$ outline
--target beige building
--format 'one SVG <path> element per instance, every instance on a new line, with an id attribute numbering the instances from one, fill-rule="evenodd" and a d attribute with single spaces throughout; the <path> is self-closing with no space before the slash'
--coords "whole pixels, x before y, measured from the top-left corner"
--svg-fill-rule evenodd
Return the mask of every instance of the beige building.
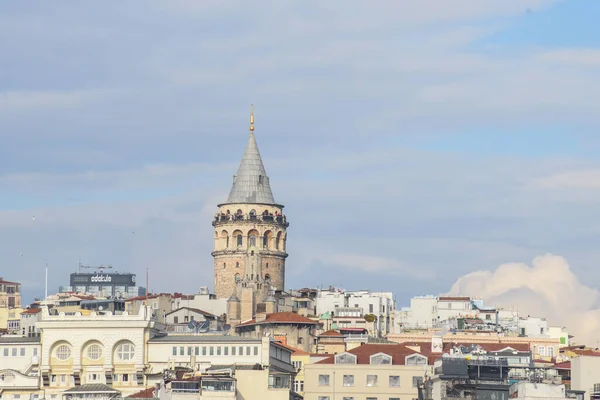
<path id="1" fill-rule="evenodd" d="M 308 400 L 394 400 L 412 400 L 418 398 L 418 386 L 423 380 L 426 374 L 431 373 L 431 367 L 432 361 L 427 352 L 423 352 L 418 348 L 413 348 L 398 344 L 366 344 L 349 351 L 331 356 L 314 364 L 306 365 L 304 369 L 305 377 L 304 398 Z"/>
<path id="2" fill-rule="evenodd" d="M 581 355 L 571 359 L 571 389 L 585 391 L 584 398 L 586 400 L 595 399 L 600 397 L 600 357 L 594 356 Z"/>
<path id="3" fill-rule="evenodd" d="M 252 113 L 249 139 L 237 173 L 234 177 L 232 187 L 226 202 L 218 205 L 219 210 L 212 223 L 214 228 L 214 250 L 212 254 L 214 259 L 215 293 L 217 297 L 227 299 L 234 295 L 241 299 L 241 287 L 251 288 L 253 308 L 265 298 L 272 287 L 281 290 L 285 289 L 285 268 L 287 231 L 288 223 L 283 213 L 283 205 L 277 203 L 274 199 L 254 134 L 254 117 Z"/>
<path id="4" fill-rule="evenodd" d="M 17 308 L 21 307 L 21 284 L 19 283 L 7 281 L 0 277 L 0 308 Z"/>
<path id="5" fill-rule="evenodd" d="M 160 383 L 165 375 L 165 371 L 189 371 L 188 374 L 205 376 L 213 384 L 205 385 L 203 392 L 200 379 L 191 379 L 195 384 L 190 386 L 191 395 L 196 396 L 200 399 L 225 398 L 235 395 L 237 399 L 261 399 L 288 400 L 296 372 L 291 361 L 292 350 L 280 344 L 271 337 L 264 336 L 257 339 L 244 338 L 233 336 L 189 336 L 156 336 L 148 342 L 149 383 Z M 223 384 L 216 384 L 216 378 L 210 374 L 226 375 L 222 380 Z M 165 389 L 170 393 L 171 399 L 175 400 L 172 384 Z M 210 385 L 212 385 L 215 397 L 210 397 Z"/>
<path id="6" fill-rule="evenodd" d="M 40 342 L 40 338 L 36 337 L 1 336 L 0 339 L 0 394 L 3 399 L 11 400 L 20 398 L 33 400 L 43 397 L 40 388 L 40 382 L 39 371 L 41 347 Z"/>
<path id="7" fill-rule="evenodd" d="M 93 312 L 87 317 L 76 312 L 74 316 L 65 314 L 51 315 L 46 307 L 42 307 L 41 321 L 37 324 L 42 336 L 40 373 L 42 378 L 42 388 L 48 397 L 54 395 L 60 396 L 64 391 L 69 390 L 81 394 L 83 390 L 91 390 L 98 385 L 108 386 L 110 390 L 116 390 L 124 395 L 135 393 L 146 385 L 145 371 L 146 367 L 146 342 L 157 333 L 156 324 L 152 317 L 152 310 L 148 307 L 140 309 L 138 314 L 131 315 L 125 312 L 121 315 L 113 315 L 109 312 L 101 316 Z"/>
<path id="8" fill-rule="evenodd" d="M 240 337 L 255 338 L 259 338 L 267 335 L 281 342 L 285 345 L 300 349 L 308 352 L 312 352 L 314 347 L 314 340 L 316 337 L 316 332 L 319 327 L 319 323 L 307 318 L 291 312 L 283 312 L 279 313 L 258 313 L 255 318 L 238 325 L 234 328 Z"/>

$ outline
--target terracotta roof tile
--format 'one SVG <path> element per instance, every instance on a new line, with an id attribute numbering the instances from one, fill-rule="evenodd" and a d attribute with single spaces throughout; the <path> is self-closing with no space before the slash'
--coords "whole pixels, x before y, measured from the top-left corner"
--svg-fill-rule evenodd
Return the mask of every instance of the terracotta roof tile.
<path id="1" fill-rule="evenodd" d="M 155 390 L 153 387 L 152 387 L 140 391 L 129 396 L 126 397 L 129 398 L 138 398 L 136 399 L 145 398 L 155 398 L 154 394 Z"/>
<path id="2" fill-rule="evenodd" d="M 36 314 L 41 312 L 41 309 L 39 308 L 29 308 L 31 309 L 27 309 L 20 313 L 23 314 Z"/>
<path id="3" fill-rule="evenodd" d="M 556 369 L 571 369 L 571 363 L 570 361 L 566 361 L 564 362 L 556 363 L 555 366 Z"/>
<path id="4" fill-rule="evenodd" d="M 236 326 L 236 327 L 247 326 L 258 324 L 307 324 L 318 325 L 319 323 L 312 320 L 308 318 L 292 312 L 281 312 L 275 313 L 267 314 L 265 320 L 257 323 L 255 318 L 251 319 L 253 320 L 246 321 Z"/>
<path id="5" fill-rule="evenodd" d="M 574 353 L 580 356 L 587 356 L 600 357 L 600 351 L 588 349 L 582 350 L 577 350 L 573 349 L 575 350 L 570 350 Z"/>
<path id="6" fill-rule="evenodd" d="M 300 349 L 298 349 L 282 343 L 283 342 L 277 342 L 279 345 L 284 347 L 290 350 L 292 350 L 292 355 L 310 355 L 311 353 L 305 351 Z"/>
<path id="7" fill-rule="evenodd" d="M 375 354 L 380 353 L 384 353 L 392 356 L 392 365 L 405 365 L 405 357 L 415 354 L 420 354 L 427 357 L 429 365 L 432 365 L 436 358 L 439 358 L 439 355 L 432 355 L 426 352 L 418 352 L 401 344 L 365 344 L 346 352 L 357 356 L 357 364 L 370 364 L 370 357 Z M 317 364 L 334 364 L 335 355 L 332 355 L 327 358 L 316 363 Z"/>
<path id="8" fill-rule="evenodd" d="M 334 337 L 345 336 L 339 332 L 335 330 L 329 330 L 327 331 L 322 333 L 318 336 L 325 336 Z"/>
<path id="9" fill-rule="evenodd" d="M 4 284 L 15 285 L 20 285 L 20 283 L 8 281 L 4 280 L 1 276 L 0 279 L 0 283 Z"/>

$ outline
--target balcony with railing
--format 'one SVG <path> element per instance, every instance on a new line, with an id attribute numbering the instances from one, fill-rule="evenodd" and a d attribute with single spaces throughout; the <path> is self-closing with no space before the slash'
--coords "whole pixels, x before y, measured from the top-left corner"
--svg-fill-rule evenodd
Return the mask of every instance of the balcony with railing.
<path id="1" fill-rule="evenodd" d="M 213 226 L 218 226 L 224 224 L 228 224 L 232 222 L 262 223 L 266 223 L 271 224 L 275 223 L 284 227 L 288 227 L 289 224 L 285 215 L 279 214 L 274 215 L 272 214 L 258 214 L 254 213 L 242 214 L 241 213 L 229 214 L 221 213 L 216 215 L 213 221 Z"/>

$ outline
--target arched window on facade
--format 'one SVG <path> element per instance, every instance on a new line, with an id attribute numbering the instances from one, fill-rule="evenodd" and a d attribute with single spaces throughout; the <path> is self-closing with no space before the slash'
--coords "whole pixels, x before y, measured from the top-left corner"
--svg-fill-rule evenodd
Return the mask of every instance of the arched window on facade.
<path id="1" fill-rule="evenodd" d="M 239 268 L 240 267 L 240 263 L 238 262 L 236 262 L 236 268 Z"/>
<path id="2" fill-rule="evenodd" d="M 235 281 L 236 283 L 240 282 L 241 278 L 239 273 L 236 273 L 235 276 Z"/>
<path id="3" fill-rule="evenodd" d="M 240 247 L 242 246 L 243 241 L 243 237 L 241 233 L 239 234 L 238 234 L 236 239 L 237 241 L 237 246 Z"/>

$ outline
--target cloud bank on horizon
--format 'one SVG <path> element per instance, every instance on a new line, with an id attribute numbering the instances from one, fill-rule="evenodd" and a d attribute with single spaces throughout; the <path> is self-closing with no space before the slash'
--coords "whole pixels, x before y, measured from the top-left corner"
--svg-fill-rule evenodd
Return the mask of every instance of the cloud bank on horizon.
<path id="1" fill-rule="evenodd" d="M 459 278 L 452 286 L 448 294 L 453 295 L 465 295 L 481 297 L 488 304 L 509 309 L 518 309 L 520 314 L 547 318 L 550 325 L 567 327 L 575 342 L 596 346 L 600 336 L 600 291 L 584 283 L 574 274 L 565 258 L 557 255 L 548 254 L 535 257 L 531 265 L 523 263 L 510 263 L 502 264 L 492 271 L 475 271 Z"/>
<path id="2" fill-rule="evenodd" d="M 247 3 L 182 0 L 156 3 L 37 5 L 15 2 L 0 3 L 0 38 L 0 68 L 0 275 L 23 282 L 26 300 L 43 294 L 43 265 L 50 264 L 49 290 L 65 285 L 80 259 L 86 264 L 111 264 L 118 270 L 143 274 L 150 268 L 150 290 L 194 292 L 201 286 L 212 286 L 212 215 L 229 190 L 246 141 L 249 103 L 255 103 L 256 135 L 276 200 L 284 204 L 290 221 L 286 286 L 340 285 L 347 288 L 395 291 L 400 306 L 413 295 L 441 293 L 456 279 L 472 271 L 492 268 L 509 260 L 527 260 L 548 252 L 564 255 L 574 266 L 572 272 L 592 287 L 600 286 L 599 258 L 600 150 L 600 38 L 595 34 L 600 2 L 535 0 L 382 1 L 374 4 L 352 0 Z"/>

